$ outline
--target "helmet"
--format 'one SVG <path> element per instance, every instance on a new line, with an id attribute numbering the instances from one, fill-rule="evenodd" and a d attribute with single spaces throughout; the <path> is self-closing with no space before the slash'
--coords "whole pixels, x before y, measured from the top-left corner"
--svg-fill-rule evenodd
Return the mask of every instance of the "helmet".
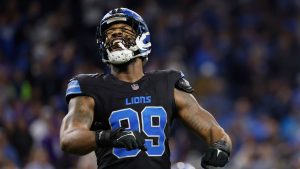
<path id="1" fill-rule="evenodd" d="M 122 64 L 127 62 L 132 59 L 138 57 L 142 57 L 146 62 L 148 59 L 148 55 L 151 51 L 150 33 L 146 24 L 140 15 L 133 11 L 129 9 L 125 8 L 117 8 L 108 12 L 102 19 L 98 27 L 96 36 L 97 44 L 99 48 L 99 52 L 102 57 L 102 61 L 106 63 L 117 64 Z M 129 43 L 124 41 L 117 44 L 122 48 L 122 50 L 114 51 L 110 51 L 108 46 L 105 43 L 106 37 L 105 32 L 111 25 L 118 23 L 124 23 L 132 27 L 134 31 L 135 31 L 137 35 L 134 43 Z M 124 43 L 128 43 L 127 44 L 126 48 Z"/>

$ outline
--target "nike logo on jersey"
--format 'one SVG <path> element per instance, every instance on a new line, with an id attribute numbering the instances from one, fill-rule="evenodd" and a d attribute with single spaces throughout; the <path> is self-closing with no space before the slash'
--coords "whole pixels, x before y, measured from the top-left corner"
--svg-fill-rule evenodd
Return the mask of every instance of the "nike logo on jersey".
<path id="1" fill-rule="evenodd" d="M 151 96 L 136 96 L 138 97 L 134 97 L 126 98 L 125 100 L 125 104 L 127 105 L 140 104 L 144 104 L 151 103 Z"/>

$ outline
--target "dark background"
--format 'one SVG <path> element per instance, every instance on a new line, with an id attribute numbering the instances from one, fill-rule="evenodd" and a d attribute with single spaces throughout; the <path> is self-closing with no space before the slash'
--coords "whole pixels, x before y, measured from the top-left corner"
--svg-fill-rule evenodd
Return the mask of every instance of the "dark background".
<path id="1" fill-rule="evenodd" d="M 168 0 L 161 1 L 155 0 L 30 0 L 23 1 L 12 0 L 0 0 L 0 168 L 19 168 L 34 169 L 43 168 L 47 169 L 56 168 L 93 168 L 95 160 L 89 156 L 82 158 L 62 153 L 59 146 L 59 129 L 62 119 L 68 110 L 64 97 L 67 81 L 77 73 L 108 72 L 108 67 L 102 63 L 98 53 L 95 38 L 96 27 L 104 14 L 111 9 L 122 6 L 135 10 L 144 18 L 151 32 L 152 51 L 146 66 L 147 71 L 158 69 L 173 69 L 182 70 L 195 89 L 195 95 L 201 105 L 212 113 L 232 138 L 234 148 L 228 169 L 300 169 L 300 125 L 299 121 L 300 111 L 300 1 L 296 0 Z M 204 147 L 203 142 L 185 129 L 180 123 L 176 122 L 173 128 L 173 136 L 170 140 L 172 154 L 171 159 L 172 163 L 180 161 L 192 163 L 196 168 L 200 168 L 200 160 Z"/>

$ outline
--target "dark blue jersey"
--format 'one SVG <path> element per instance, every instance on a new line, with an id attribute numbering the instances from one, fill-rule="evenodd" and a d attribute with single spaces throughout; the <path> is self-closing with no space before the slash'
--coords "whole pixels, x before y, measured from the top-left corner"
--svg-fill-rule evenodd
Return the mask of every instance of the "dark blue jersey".
<path id="1" fill-rule="evenodd" d="M 176 108 L 174 98 L 174 91 L 175 83 L 184 76 L 181 72 L 173 71 L 154 71 L 156 72 L 146 73 L 141 79 L 134 83 L 129 83 L 119 80 L 111 74 L 81 74 L 70 80 L 66 94 L 67 103 L 72 98 L 78 96 L 89 96 L 95 99 L 94 119 L 91 130 L 97 130 L 101 129 L 105 130 L 118 128 L 122 126 L 128 130 L 137 131 L 144 133 L 146 137 L 145 144 L 147 151 L 135 150 L 128 151 L 122 148 L 113 148 L 109 147 L 103 148 L 99 148 L 95 151 L 97 158 L 98 169 L 103 169 L 166 169 L 170 168 L 170 152 L 168 142 L 170 126 L 176 113 Z"/>

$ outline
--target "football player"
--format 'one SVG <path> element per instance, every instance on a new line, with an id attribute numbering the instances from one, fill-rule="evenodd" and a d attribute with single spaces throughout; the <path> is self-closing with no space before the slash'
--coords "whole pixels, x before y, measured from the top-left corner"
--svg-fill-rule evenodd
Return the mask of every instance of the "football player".
<path id="1" fill-rule="evenodd" d="M 70 153 L 82 155 L 94 151 L 97 157 L 97 164 L 99 169 L 166 169 L 171 168 L 168 141 L 170 133 L 170 127 L 174 118 L 179 118 L 191 129 L 208 143 L 209 147 L 203 156 L 201 164 L 205 169 L 210 166 L 223 167 L 229 160 L 231 145 L 231 140 L 212 115 L 200 106 L 192 94 L 193 89 L 185 78 L 183 73 L 171 70 L 148 72 L 143 72 L 143 66 L 147 61 L 151 49 L 150 34 L 147 26 L 143 19 L 135 12 L 126 8 L 118 8 L 110 11 L 103 17 L 97 31 L 97 42 L 103 61 L 109 65 L 111 70 L 110 74 L 80 74 L 71 79 L 67 87 L 66 98 L 69 107 L 68 113 L 63 120 L 60 133 L 60 143 L 63 151 Z"/>

